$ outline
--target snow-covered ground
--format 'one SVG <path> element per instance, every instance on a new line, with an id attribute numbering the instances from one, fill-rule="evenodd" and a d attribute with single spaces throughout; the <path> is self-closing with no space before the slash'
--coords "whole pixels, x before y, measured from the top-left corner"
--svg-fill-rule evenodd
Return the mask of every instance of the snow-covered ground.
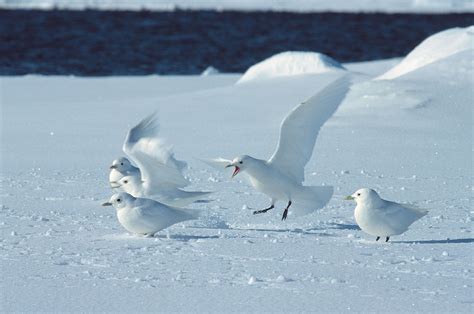
<path id="1" fill-rule="evenodd" d="M 343 65 L 354 74 L 354 84 L 349 95 L 320 133 L 313 156 L 306 169 L 307 185 L 329 184 L 335 186 L 335 194 L 327 207 L 310 215 L 280 220 L 283 204 L 264 215 L 254 216 L 251 211 L 268 206 L 268 199 L 245 184 L 240 175 L 230 181 L 230 173 L 222 173 L 200 162 L 197 158 L 229 157 L 245 152 L 261 158 L 270 157 L 277 142 L 280 121 L 297 103 L 306 99 L 339 75 L 341 71 L 280 77 L 235 84 L 241 75 L 225 75 L 181 77 L 89 78 L 28 76 L 1 78 L 1 158 L 0 250 L 2 275 L 0 311 L 125 311 L 260 312 L 264 311 L 349 312 L 473 312 L 473 164 L 473 49 L 457 52 L 390 80 L 373 80 L 397 64 L 399 59 Z M 187 161 L 191 188 L 215 191 L 212 202 L 192 205 L 206 212 L 200 220 L 179 224 L 148 238 L 130 235 L 118 224 L 113 208 L 100 206 L 111 194 L 108 184 L 108 164 L 121 153 L 121 144 L 129 128 L 156 109 L 160 114 L 163 136 L 175 146 L 176 156 Z M 342 198 L 361 187 L 373 187 L 386 199 L 414 203 L 431 211 L 402 236 L 393 236 L 390 243 L 380 243 L 358 229 L 353 218 L 354 204 Z"/>
<path id="2" fill-rule="evenodd" d="M 142 10 L 140 9 L 167 11 L 181 9 L 239 10 L 267 10 L 301 12 L 320 12 L 324 11 L 347 12 L 385 12 L 392 13 L 396 12 L 411 13 L 442 13 L 465 12 L 474 12 L 474 3 L 470 0 L 349 0 L 250 0 L 135 0 L 21 0 L 0 0 L 0 8 L 21 9 L 74 9 L 78 10 L 89 9 L 114 10 Z"/>

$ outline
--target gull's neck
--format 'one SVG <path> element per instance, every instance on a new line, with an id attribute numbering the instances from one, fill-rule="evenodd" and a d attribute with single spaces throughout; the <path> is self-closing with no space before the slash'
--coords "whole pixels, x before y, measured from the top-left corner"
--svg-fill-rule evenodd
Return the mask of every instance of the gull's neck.
<path id="1" fill-rule="evenodd" d="M 377 197 L 372 197 L 372 198 L 365 200 L 366 201 L 362 204 L 359 204 L 368 207 L 380 207 L 384 202 L 381 198 Z"/>
<path id="2" fill-rule="evenodd" d="M 248 175 L 256 177 L 265 172 L 265 171 L 268 167 L 268 161 L 251 157 L 250 157 L 247 162 L 247 166 L 245 169 L 245 171 Z"/>

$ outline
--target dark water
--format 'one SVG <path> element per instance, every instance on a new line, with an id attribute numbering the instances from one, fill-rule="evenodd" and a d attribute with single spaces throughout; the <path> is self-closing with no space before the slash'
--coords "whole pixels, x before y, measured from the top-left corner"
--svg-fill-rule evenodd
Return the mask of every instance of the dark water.
<path id="1" fill-rule="evenodd" d="M 0 10 L 0 75 L 17 75 L 30 73 L 47 74 L 69 74 L 89 76 L 160 74 L 197 74 L 211 65 L 224 72 L 243 72 L 251 65 L 276 53 L 289 50 L 314 51 L 325 53 L 342 62 L 369 60 L 404 56 L 424 38 L 443 29 L 474 24 L 474 14 L 415 15 L 411 14 L 286 13 L 264 12 L 239 12 L 191 11 L 159 12 L 64 11 Z"/>

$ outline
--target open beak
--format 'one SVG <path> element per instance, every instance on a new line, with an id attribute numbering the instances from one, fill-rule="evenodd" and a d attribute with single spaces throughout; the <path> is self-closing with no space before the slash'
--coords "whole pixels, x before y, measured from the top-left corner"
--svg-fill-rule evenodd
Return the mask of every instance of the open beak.
<path id="1" fill-rule="evenodd" d="M 103 206 L 112 206 L 112 203 L 108 202 L 106 202 L 101 205 Z"/>
<path id="2" fill-rule="evenodd" d="M 347 196 L 343 199 L 346 200 L 354 200 L 355 198 L 351 195 Z"/>
<path id="3" fill-rule="evenodd" d="M 109 182 L 111 187 L 114 188 L 119 188 L 121 185 L 116 181 L 111 181 Z"/>
<path id="4" fill-rule="evenodd" d="M 118 167 L 116 165 L 112 165 L 111 164 L 110 169 L 115 169 Z"/>
<path id="5" fill-rule="evenodd" d="M 240 171 L 240 168 L 236 166 L 235 165 L 234 173 L 233 171 L 232 178 L 236 176 Z"/>
<path id="6" fill-rule="evenodd" d="M 226 168 L 234 166 L 235 167 L 234 171 L 232 175 L 232 178 L 237 175 L 240 171 L 240 168 L 237 166 L 235 166 L 231 164 L 230 164 L 226 166 Z"/>

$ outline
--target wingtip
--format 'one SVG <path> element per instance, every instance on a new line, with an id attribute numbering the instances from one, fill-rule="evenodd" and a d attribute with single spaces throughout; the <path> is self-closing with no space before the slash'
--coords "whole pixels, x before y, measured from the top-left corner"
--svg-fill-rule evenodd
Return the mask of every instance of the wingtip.
<path id="1" fill-rule="evenodd" d="M 123 150 L 127 155 L 130 148 L 129 146 L 136 142 L 143 137 L 147 137 L 156 136 L 159 131 L 159 126 L 157 112 L 155 111 L 141 120 L 141 121 L 128 131 L 123 146 Z"/>

